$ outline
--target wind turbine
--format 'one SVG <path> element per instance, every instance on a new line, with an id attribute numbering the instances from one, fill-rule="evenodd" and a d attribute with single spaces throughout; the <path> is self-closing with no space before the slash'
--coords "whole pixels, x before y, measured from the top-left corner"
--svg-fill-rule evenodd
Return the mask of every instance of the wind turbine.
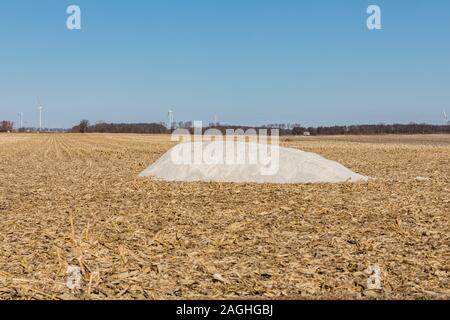
<path id="1" fill-rule="evenodd" d="M 37 109 L 39 112 L 39 132 L 43 131 L 42 130 L 42 112 L 44 109 L 43 105 L 42 107 L 38 98 L 38 105 Z"/>
<path id="2" fill-rule="evenodd" d="M 173 125 L 173 112 L 174 111 L 170 110 L 168 112 L 168 129 L 171 130 Z"/>
<path id="3" fill-rule="evenodd" d="M 23 129 L 23 116 L 24 116 L 23 112 L 21 112 L 18 114 L 20 118 L 20 129 Z"/>
<path id="4" fill-rule="evenodd" d="M 449 122 L 448 118 L 445 108 L 443 111 L 444 117 L 444 121 L 446 125 L 450 125 L 450 120 Z"/>

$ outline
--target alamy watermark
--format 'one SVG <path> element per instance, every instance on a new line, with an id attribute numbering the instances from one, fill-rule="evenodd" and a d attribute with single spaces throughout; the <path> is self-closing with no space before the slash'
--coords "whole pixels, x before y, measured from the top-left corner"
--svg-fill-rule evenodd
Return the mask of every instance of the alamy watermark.
<path id="1" fill-rule="evenodd" d="M 370 5 L 367 9 L 367 14 L 371 15 L 367 18 L 367 28 L 370 30 L 380 30 L 382 29 L 381 18 L 381 8 L 377 5 Z"/>
<path id="2" fill-rule="evenodd" d="M 66 12 L 69 16 L 66 21 L 66 26 L 68 30 L 81 30 L 81 10 L 80 6 L 74 4 L 69 6 L 68 5 Z M 381 8 L 377 5 L 373 4 L 367 7 L 366 12 L 369 16 L 366 23 L 368 30 L 382 30 L 381 17 Z"/>
<path id="3" fill-rule="evenodd" d="M 80 290 L 81 288 L 81 279 L 82 279 L 80 267 L 72 265 L 69 265 L 66 272 L 67 273 L 67 277 L 66 286 L 71 290 Z"/>
<path id="4" fill-rule="evenodd" d="M 77 5 L 71 5 L 67 8 L 66 13 L 70 15 L 69 16 L 66 21 L 66 26 L 68 30 L 81 30 L 81 8 Z"/>
<path id="5" fill-rule="evenodd" d="M 381 277 L 381 268 L 377 265 L 372 265 L 366 270 L 369 275 L 367 282 L 367 289 L 372 290 L 382 290 Z"/>
<path id="6" fill-rule="evenodd" d="M 178 148 L 174 148 L 171 153 L 171 160 L 176 165 L 195 165 L 199 166 L 204 165 L 222 165 L 226 166 L 241 165 L 254 165 L 258 166 L 261 175 L 267 176 L 277 174 L 280 166 L 279 162 L 279 130 L 275 129 L 270 129 L 270 137 L 268 129 L 246 129 L 227 129 L 224 135 L 220 130 L 213 128 L 204 131 L 201 120 L 194 122 L 194 135 L 187 129 L 177 129 L 172 134 L 172 141 L 182 142 Z"/>

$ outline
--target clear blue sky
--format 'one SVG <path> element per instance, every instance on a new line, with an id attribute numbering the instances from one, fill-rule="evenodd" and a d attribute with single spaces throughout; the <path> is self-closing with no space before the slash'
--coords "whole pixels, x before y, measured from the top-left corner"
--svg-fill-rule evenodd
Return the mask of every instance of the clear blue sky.
<path id="1" fill-rule="evenodd" d="M 216 113 L 222 123 L 255 124 L 296 122 L 305 125 L 325 125 L 359 123 L 425 122 L 443 123 L 442 108 L 450 109 L 450 1 L 446 0 L 371 0 L 128 0 L 3 0 L 0 6 L 0 118 L 18 120 L 17 113 L 23 111 L 28 125 L 37 125 L 36 98 L 40 98 L 45 108 L 44 127 L 71 127 L 84 117 L 92 121 L 135 122 L 165 121 L 167 110 L 173 108 L 176 120 L 200 120 L 211 122 Z M 66 7 L 75 3 L 82 8 L 82 31 L 66 30 Z M 383 31 L 369 31 L 366 26 L 368 4 L 378 4 L 382 9 Z"/>

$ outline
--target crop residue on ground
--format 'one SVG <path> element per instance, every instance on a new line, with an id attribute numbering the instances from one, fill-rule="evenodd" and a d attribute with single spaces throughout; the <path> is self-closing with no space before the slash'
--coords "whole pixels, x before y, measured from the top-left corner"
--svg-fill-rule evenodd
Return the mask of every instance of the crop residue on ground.
<path id="1" fill-rule="evenodd" d="M 168 136 L 122 135 L 29 135 L 1 134 L 0 142 L 0 299 L 106 299 L 266 298 L 449 298 L 450 188 L 450 147 L 448 136 L 426 136 L 426 143 L 419 137 L 353 137 L 284 139 L 283 146 L 317 153 L 374 179 L 364 184 L 290 185 L 164 182 L 139 178 L 138 174 L 173 146 Z M 381 270 L 382 290 L 367 290 L 368 266 L 377 264 Z M 79 268 L 81 273 L 80 290 L 71 290 L 66 286 L 69 266 Z"/>

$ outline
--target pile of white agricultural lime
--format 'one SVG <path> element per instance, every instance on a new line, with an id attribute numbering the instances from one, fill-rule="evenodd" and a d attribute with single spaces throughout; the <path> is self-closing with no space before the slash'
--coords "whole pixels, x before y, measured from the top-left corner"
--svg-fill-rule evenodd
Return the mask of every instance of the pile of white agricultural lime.
<path id="1" fill-rule="evenodd" d="M 337 162 L 328 160 L 315 153 L 310 153 L 295 149 L 244 142 L 233 142 L 234 147 L 229 149 L 223 141 L 204 143 L 206 142 L 181 143 L 170 150 L 154 163 L 140 174 L 141 177 L 152 177 L 158 180 L 168 181 L 191 182 L 198 181 L 209 182 L 260 183 L 293 184 L 322 183 L 360 182 L 368 181 L 368 177 L 355 173 Z M 198 150 L 200 150 L 200 160 L 198 160 Z M 197 153 L 198 162 L 194 161 Z M 257 161 L 250 162 L 256 158 Z M 239 156 L 241 161 L 237 161 Z"/>

